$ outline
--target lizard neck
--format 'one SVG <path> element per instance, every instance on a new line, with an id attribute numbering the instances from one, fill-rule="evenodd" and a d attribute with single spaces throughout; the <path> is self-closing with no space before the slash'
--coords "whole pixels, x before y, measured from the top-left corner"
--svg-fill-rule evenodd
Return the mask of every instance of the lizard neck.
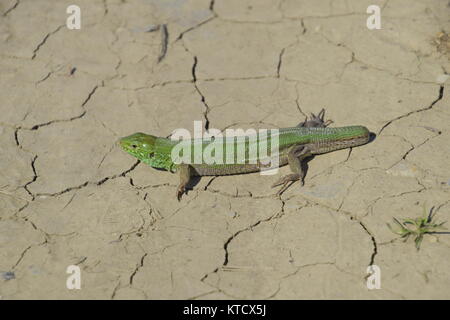
<path id="1" fill-rule="evenodd" d="M 175 165 L 172 161 L 170 157 L 170 154 L 155 154 L 154 156 L 150 158 L 142 159 L 141 161 L 154 168 L 167 170 L 168 171 L 172 171 L 175 169 Z"/>
<path id="2" fill-rule="evenodd" d="M 149 165 L 154 168 L 167 170 L 172 172 L 176 167 L 171 158 L 171 150 L 175 142 L 165 138 L 158 138 L 155 142 L 154 148 L 154 152 L 153 156 L 148 158 L 142 159 L 142 163 L 143 162 Z"/>

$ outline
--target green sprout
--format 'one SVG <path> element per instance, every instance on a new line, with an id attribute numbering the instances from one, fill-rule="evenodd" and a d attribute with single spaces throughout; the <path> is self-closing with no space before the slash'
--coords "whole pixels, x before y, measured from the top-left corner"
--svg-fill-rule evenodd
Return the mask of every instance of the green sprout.
<path id="1" fill-rule="evenodd" d="M 431 208 L 429 213 L 427 216 L 425 205 L 424 207 L 424 212 L 423 216 L 415 219 L 401 219 L 404 221 L 400 222 L 397 218 L 393 218 L 394 221 L 399 228 L 400 229 L 396 230 L 388 223 L 387 224 L 390 230 L 396 234 L 400 235 L 405 241 L 411 236 L 415 237 L 414 241 L 417 250 L 419 250 L 424 236 L 426 234 L 430 234 L 437 233 L 441 230 L 447 229 L 442 225 L 446 222 L 436 223 L 432 222 L 436 212 L 433 213 L 434 207 Z"/>

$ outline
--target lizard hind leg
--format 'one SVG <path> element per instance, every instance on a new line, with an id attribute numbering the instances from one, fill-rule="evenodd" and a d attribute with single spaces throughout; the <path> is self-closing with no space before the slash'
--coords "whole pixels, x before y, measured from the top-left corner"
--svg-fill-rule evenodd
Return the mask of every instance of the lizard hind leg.
<path id="1" fill-rule="evenodd" d="M 281 185 L 283 185 L 277 193 L 277 195 L 280 195 L 296 181 L 300 181 L 301 185 L 304 185 L 304 180 L 305 172 L 302 167 L 302 161 L 307 157 L 311 155 L 311 149 L 306 145 L 295 145 L 290 148 L 288 155 L 288 161 L 290 168 L 293 173 L 286 175 L 282 177 L 276 182 L 271 186 L 274 187 Z"/>
<path id="2" fill-rule="evenodd" d="M 331 120 L 324 120 L 325 113 L 325 109 L 323 107 L 320 112 L 316 115 L 312 113 L 311 114 L 310 119 L 306 118 L 305 121 L 302 122 L 297 125 L 297 127 L 308 127 L 306 128 L 315 127 L 324 128 L 334 122 Z"/>

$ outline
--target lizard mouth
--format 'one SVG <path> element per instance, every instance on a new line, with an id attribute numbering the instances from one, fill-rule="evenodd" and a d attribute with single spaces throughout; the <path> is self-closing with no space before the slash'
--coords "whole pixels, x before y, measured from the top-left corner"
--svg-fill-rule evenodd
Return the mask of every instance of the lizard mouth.
<path id="1" fill-rule="evenodd" d="M 120 147 L 124 149 L 125 149 L 126 145 L 126 144 L 123 139 L 119 139 L 117 142 Z"/>
<path id="2" fill-rule="evenodd" d="M 124 150 L 128 152 L 132 151 L 130 152 L 136 151 L 136 150 L 138 146 L 132 142 L 126 140 L 128 139 L 124 138 L 121 138 L 118 142 L 119 146 Z"/>

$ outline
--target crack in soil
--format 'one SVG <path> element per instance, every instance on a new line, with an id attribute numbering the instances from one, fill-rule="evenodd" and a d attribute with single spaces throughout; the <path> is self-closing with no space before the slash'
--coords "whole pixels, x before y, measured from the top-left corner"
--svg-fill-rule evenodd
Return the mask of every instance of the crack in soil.
<path id="1" fill-rule="evenodd" d="M 33 60 L 36 58 L 37 54 L 40 49 L 47 41 L 49 37 L 59 31 L 64 25 L 60 25 L 53 31 L 47 34 L 44 38 L 37 46 L 33 51 L 33 54 L 31 60 Z"/>
<path id="2" fill-rule="evenodd" d="M 4 18 L 5 17 L 12 11 L 15 10 L 20 3 L 20 0 L 16 0 L 16 1 L 12 7 L 6 10 L 3 14 Z"/>
<path id="3" fill-rule="evenodd" d="M 33 192 L 29 191 L 28 186 L 36 181 L 38 177 L 35 166 L 35 163 L 38 157 L 39 156 L 35 155 L 31 162 L 32 172 L 33 170 L 33 176 L 32 180 L 26 183 L 23 187 L 28 194 L 32 197 L 32 202 L 35 198 L 35 196 L 31 193 Z"/>
<path id="4" fill-rule="evenodd" d="M 16 262 L 12 267 L 11 270 L 14 270 L 20 263 L 24 258 L 26 254 L 31 248 L 36 247 L 38 247 L 47 244 L 47 237 L 45 237 L 45 240 L 41 243 L 29 245 L 26 249 L 23 250 L 19 258 Z"/>
<path id="5" fill-rule="evenodd" d="M 30 128 L 18 128 L 20 129 L 33 130 L 37 130 L 42 127 L 50 125 L 54 123 L 69 122 L 73 121 L 74 120 L 80 119 L 86 115 L 87 111 L 84 107 L 89 101 L 99 87 L 103 87 L 103 82 L 101 85 L 97 85 L 89 92 L 88 97 L 82 102 L 81 106 L 84 110 L 82 113 L 76 116 L 72 117 L 68 119 L 57 119 L 49 121 L 44 123 L 38 124 L 35 125 Z"/>
<path id="6" fill-rule="evenodd" d="M 218 17 L 217 13 L 214 10 L 214 8 L 215 0 L 211 0 L 209 7 L 209 9 L 213 14 L 213 16 L 201 22 L 196 25 L 189 28 L 179 34 L 175 41 L 178 41 L 182 39 L 185 34 L 196 29 L 205 24 L 213 20 Z"/>
<path id="7" fill-rule="evenodd" d="M 52 193 L 38 193 L 34 194 L 34 197 L 43 196 L 48 196 L 53 197 L 61 195 L 74 190 L 78 190 L 83 188 L 89 185 L 95 185 L 99 186 L 110 180 L 113 180 L 120 177 L 125 177 L 128 173 L 132 171 L 141 163 L 138 159 L 130 168 L 126 170 L 121 173 L 117 174 L 107 177 L 104 178 L 95 182 L 87 181 L 77 186 L 70 187 L 58 192 Z"/>
<path id="8" fill-rule="evenodd" d="M 416 146 L 413 145 L 402 157 L 402 160 L 408 160 L 406 159 L 409 154 L 416 149 L 422 146 L 431 140 L 442 134 L 442 131 L 438 131 L 437 134 L 429 138 L 428 138 L 424 141 Z M 391 166 L 391 168 L 400 162 L 401 160 Z"/>
<path id="9" fill-rule="evenodd" d="M 281 217 L 284 213 L 284 201 L 283 202 L 280 198 L 281 203 L 282 201 L 281 210 L 268 218 L 259 220 L 251 225 L 246 227 L 246 228 L 239 230 L 230 236 L 225 242 L 223 246 L 223 250 L 225 251 L 224 257 L 224 261 L 221 266 L 220 266 L 216 268 L 211 272 L 204 275 L 199 281 L 204 282 L 211 274 L 216 273 L 222 268 L 228 265 L 229 259 L 229 255 L 228 248 L 231 242 L 240 234 L 244 232 L 249 230 L 253 231 L 253 228 L 264 222 L 266 222 L 270 221 L 275 218 Z"/>
<path id="10" fill-rule="evenodd" d="M 377 242 L 374 236 L 368 229 L 364 224 L 364 223 L 358 220 L 357 220 L 358 222 L 365 231 L 370 237 L 373 245 L 373 251 L 370 258 L 369 266 L 373 265 L 375 261 L 375 256 L 377 255 L 378 251 L 378 247 Z"/>
<path id="11" fill-rule="evenodd" d="M 161 27 L 161 50 L 157 60 L 158 64 L 159 63 L 163 60 L 167 53 L 169 37 L 168 29 L 166 24 L 162 24 Z"/>
<path id="12" fill-rule="evenodd" d="M 444 87 L 442 84 L 439 88 L 439 92 L 438 96 L 429 106 L 413 111 L 407 113 L 387 122 L 379 131 L 378 134 L 379 136 L 383 130 L 394 122 L 401 119 L 405 118 L 413 114 L 425 111 L 432 109 L 434 105 L 443 99 L 444 93 Z"/>
<path id="13" fill-rule="evenodd" d="M 134 278 L 137 273 L 139 270 L 139 269 L 143 267 L 145 258 L 147 257 L 148 253 L 146 253 L 141 257 L 140 262 L 136 267 L 134 271 L 132 273 L 129 278 L 129 285 L 131 286 L 133 283 Z"/>
<path id="14" fill-rule="evenodd" d="M 205 108 L 205 110 L 203 114 L 205 121 L 204 129 L 208 131 L 209 126 L 209 122 L 208 115 L 210 108 L 206 101 L 205 97 L 198 87 L 197 84 L 196 69 L 198 64 L 198 60 L 197 56 L 194 56 L 194 61 L 192 69 L 192 74 L 194 86 L 197 92 L 200 96 L 201 97 L 201 101 Z"/>
<path id="15" fill-rule="evenodd" d="M 208 23 L 217 18 L 217 16 L 214 16 L 210 18 L 201 22 L 194 26 L 189 28 L 186 30 L 180 33 L 176 40 L 174 41 L 178 41 L 182 39 L 185 34 L 198 28 Z"/>
<path id="16" fill-rule="evenodd" d="M 285 49 L 287 48 L 283 48 L 280 53 L 279 56 L 278 64 L 277 66 L 277 70 L 276 75 L 277 73 L 277 78 L 280 78 L 280 73 L 282 62 L 282 58 L 285 52 Z"/>

